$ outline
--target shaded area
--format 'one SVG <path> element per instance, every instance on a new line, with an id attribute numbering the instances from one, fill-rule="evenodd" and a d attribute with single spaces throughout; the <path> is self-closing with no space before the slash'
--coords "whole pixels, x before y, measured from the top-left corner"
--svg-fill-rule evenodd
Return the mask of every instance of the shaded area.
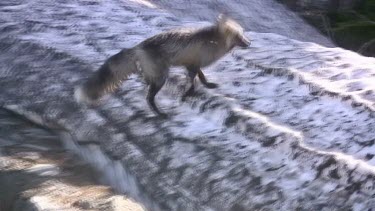
<path id="1" fill-rule="evenodd" d="M 330 38 L 339 46 L 359 53 L 365 56 L 375 57 L 375 0 L 363 0 L 345 4 L 339 1 L 327 1 L 327 7 L 319 6 L 319 3 L 303 4 L 303 1 L 293 0 L 278 0 L 283 3 L 284 3 L 293 10 L 298 12 L 303 17 L 311 24 L 317 28 L 323 33 Z"/>

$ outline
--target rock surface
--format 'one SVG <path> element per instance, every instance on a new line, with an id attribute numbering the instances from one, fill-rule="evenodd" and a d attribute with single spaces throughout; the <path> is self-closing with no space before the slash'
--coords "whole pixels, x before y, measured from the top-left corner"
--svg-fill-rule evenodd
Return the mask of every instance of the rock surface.
<path id="1" fill-rule="evenodd" d="M 199 87 L 196 95 L 183 102 L 179 99 L 187 81 L 179 69 L 173 69 L 167 85 L 157 97 L 157 101 L 163 110 L 168 111 L 172 117 L 166 121 L 153 116 L 146 103 L 144 85 L 138 77 L 133 77 L 126 82 L 117 93 L 104 99 L 100 105 L 90 108 L 77 104 L 72 97 L 73 88 L 98 67 L 107 56 L 117 52 L 123 47 L 129 47 L 151 35 L 171 27 L 194 23 L 176 17 L 164 10 L 124 1 L 73 1 L 67 0 L 59 3 L 47 1 L 21 2 L 16 5 L 1 5 L 0 20 L 4 24 L 0 26 L 0 80 L 3 90 L 0 94 L 1 106 L 59 133 L 66 146 L 75 151 L 97 168 L 117 191 L 128 194 L 151 210 L 357 210 L 375 209 L 375 173 L 373 152 L 375 139 L 374 98 L 375 60 L 337 48 L 327 48 L 312 43 L 300 42 L 280 35 L 251 32 L 246 33 L 253 41 L 252 48 L 235 51 L 205 70 L 209 79 L 220 83 L 220 89 L 210 90 Z M 40 172 L 52 174 L 57 169 L 49 167 Z"/>

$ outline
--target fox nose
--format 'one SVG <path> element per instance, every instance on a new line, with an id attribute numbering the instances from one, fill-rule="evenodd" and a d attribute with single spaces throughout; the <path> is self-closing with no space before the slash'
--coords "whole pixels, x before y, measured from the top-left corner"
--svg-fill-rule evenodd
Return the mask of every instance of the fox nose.
<path id="1" fill-rule="evenodd" d="M 251 43 L 251 41 L 245 37 L 242 37 L 240 41 L 239 46 L 243 48 L 249 47 Z"/>

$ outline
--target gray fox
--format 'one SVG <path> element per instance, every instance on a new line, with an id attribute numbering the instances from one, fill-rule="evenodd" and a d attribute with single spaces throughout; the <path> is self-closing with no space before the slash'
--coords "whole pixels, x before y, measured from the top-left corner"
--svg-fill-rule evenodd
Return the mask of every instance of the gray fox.
<path id="1" fill-rule="evenodd" d="M 174 66 L 184 66 L 188 72 L 189 79 L 191 86 L 182 97 L 184 98 L 194 93 L 194 79 L 197 76 L 205 87 L 210 88 L 216 88 L 217 84 L 208 82 L 200 67 L 206 67 L 219 59 L 231 50 L 236 46 L 244 48 L 249 46 L 250 42 L 245 36 L 242 27 L 235 21 L 221 14 L 214 25 L 201 28 L 181 28 L 161 33 L 147 39 L 130 49 L 124 49 L 112 56 L 82 85 L 76 88 L 74 94 L 77 101 L 91 104 L 107 93 L 112 92 L 119 87 L 124 80 L 128 78 L 130 74 L 137 73 L 141 75 L 149 86 L 147 97 L 147 101 L 150 107 L 154 112 L 163 117 L 168 116 L 159 110 L 154 101 L 155 96 L 165 83 L 169 73 L 169 67 Z"/>

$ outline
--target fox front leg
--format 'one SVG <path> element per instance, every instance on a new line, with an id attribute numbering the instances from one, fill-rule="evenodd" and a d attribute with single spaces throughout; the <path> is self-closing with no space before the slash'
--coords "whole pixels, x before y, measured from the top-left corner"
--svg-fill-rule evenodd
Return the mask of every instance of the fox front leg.
<path id="1" fill-rule="evenodd" d="M 213 89 L 218 87 L 218 84 L 214 83 L 212 83 L 208 82 L 204 74 L 200 68 L 199 69 L 197 73 L 199 78 L 202 83 L 206 88 Z"/>
<path id="2" fill-rule="evenodd" d="M 205 76 L 202 71 L 199 67 L 191 66 L 185 68 L 188 70 L 188 74 L 191 86 L 190 87 L 185 93 L 182 98 L 183 102 L 184 101 L 186 97 L 194 95 L 195 88 L 194 84 L 194 80 L 197 75 L 202 83 L 205 87 L 211 89 L 216 88 L 219 86 L 215 83 L 212 83 L 208 82 Z"/>
<path id="3" fill-rule="evenodd" d="M 188 71 L 189 81 L 191 85 L 190 86 L 190 87 L 185 93 L 182 98 L 183 102 L 184 101 L 186 97 L 194 95 L 195 88 L 194 84 L 194 80 L 196 76 L 198 73 L 199 68 L 195 67 L 186 67 Z"/>

